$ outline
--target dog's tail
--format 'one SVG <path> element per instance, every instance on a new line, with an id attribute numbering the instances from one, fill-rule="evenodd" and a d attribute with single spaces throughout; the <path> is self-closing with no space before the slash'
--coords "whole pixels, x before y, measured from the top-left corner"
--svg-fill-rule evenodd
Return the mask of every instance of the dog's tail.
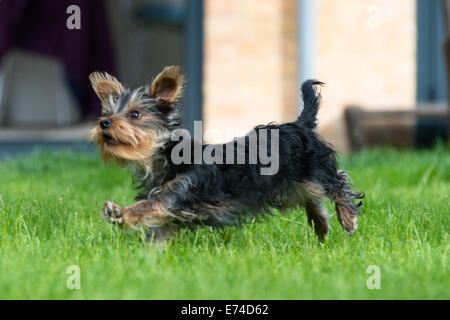
<path id="1" fill-rule="evenodd" d="M 298 119 L 301 124 L 311 129 L 316 129 L 317 125 L 317 115 L 321 99 L 321 94 L 317 91 L 316 86 L 321 86 L 325 84 L 321 82 L 316 80 L 308 80 L 302 84 L 301 89 L 303 102 L 304 106 L 302 111 Z"/>

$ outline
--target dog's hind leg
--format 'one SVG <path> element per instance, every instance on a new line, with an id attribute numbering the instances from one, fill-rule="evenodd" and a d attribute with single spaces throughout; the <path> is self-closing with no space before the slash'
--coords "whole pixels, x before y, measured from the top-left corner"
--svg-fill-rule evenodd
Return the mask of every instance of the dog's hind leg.
<path id="1" fill-rule="evenodd" d="M 356 230 L 358 226 L 357 221 L 359 213 L 359 209 L 362 205 L 362 202 L 355 204 L 352 202 L 356 199 L 363 199 L 365 194 L 353 191 L 350 183 L 349 178 L 347 173 L 339 170 L 338 173 L 339 178 L 341 181 L 341 186 L 336 196 L 333 197 L 333 202 L 334 200 L 338 220 L 342 226 L 347 232 L 349 236 L 353 235 Z"/>
<path id="2" fill-rule="evenodd" d="M 323 241 L 328 233 L 330 228 L 328 222 L 329 216 L 319 200 L 308 200 L 305 205 L 306 212 L 309 225 L 314 227 L 314 230 L 319 240 Z"/>
<path id="3" fill-rule="evenodd" d="M 328 221 L 329 220 L 329 216 L 325 210 L 322 205 L 321 200 L 325 198 L 326 194 L 323 187 L 319 183 L 310 181 L 301 183 L 299 188 L 297 189 L 300 196 L 302 200 L 300 201 L 301 205 L 305 208 L 307 216 L 308 224 L 313 227 L 317 237 L 322 241 L 324 240 L 330 229 Z"/>
<path id="4" fill-rule="evenodd" d="M 163 243 L 169 239 L 175 234 L 178 229 L 174 226 L 166 225 L 159 227 L 150 227 L 147 232 L 146 235 L 146 239 L 147 241 L 155 244 L 159 244 Z"/>
<path id="5" fill-rule="evenodd" d="M 343 200 L 345 201 L 336 201 L 335 204 L 336 211 L 338 220 L 342 226 L 347 232 L 349 236 L 353 235 L 356 230 L 358 226 L 357 222 L 359 211 L 357 206 L 350 202 Z"/>

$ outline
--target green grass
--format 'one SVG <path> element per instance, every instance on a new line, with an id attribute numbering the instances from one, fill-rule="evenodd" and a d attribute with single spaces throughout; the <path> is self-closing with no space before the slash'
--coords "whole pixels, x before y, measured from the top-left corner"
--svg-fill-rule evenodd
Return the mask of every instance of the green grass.
<path id="1" fill-rule="evenodd" d="M 342 159 L 342 167 L 349 171 L 358 190 L 364 190 L 367 196 L 360 221 L 360 227 L 353 237 L 347 237 L 333 216 L 330 236 L 324 244 L 317 243 L 302 210 L 286 216 L 275 215 L 267 221 L 246 225 L 242 229 L 230 228 L 215 230 L 205 228 L 192 232 L 183 232 L 166 246 L 157 248 L 146 245 L 141 234 L 123 232 L 104 222 L 97 215 L 104 200 L 111 199 L 123 205 L 131 205 L 134 194 L 127 173 L 113 166 L 105 167 L 95 155 L 40 152 L 15 160 L 0 163 L 0 299 L 295 299 L 450 299 L 450 273 L 448 268 L 450 217 L 450 151 L 442 145 L 431 151 L 411 151 L 400 153 L 390 150 L 365 151 L 353 157 Z M 67 267 L 77 264 L 81 270 L 81 290 L 70 290 L 66 288 Z M 369 290 L 365 284 L 369 275 L 365 272 L 371 264 L 381 268 L 381 290 Z M 326 204 L 334 215 L 331 204 Z"/>

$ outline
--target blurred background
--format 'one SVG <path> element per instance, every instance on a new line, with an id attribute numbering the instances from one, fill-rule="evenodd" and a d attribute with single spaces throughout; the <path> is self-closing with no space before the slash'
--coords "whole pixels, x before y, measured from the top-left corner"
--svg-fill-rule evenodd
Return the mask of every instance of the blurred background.
<path id="1" fill-rule="evenodd" d="M 299 95 L 300 84 L 308 78 L 317 78 L 327 84 L 322 90 L 323 104 L 319 114 L 320 134 L 343 153 L 380 145 L 408 148 L 430 147 L 437 139 L 448 139 L 448 78 L 450 61 L 450 1 L 444 0 L 263 0 L 90 0 L 1 0 L 0 5 L 0 157 L 31 150 L 36 147 L 90 149 L 86 137 L 100 111 L 100 104 L 90 87 L 88 76 L 92 71 L 106 71 L 115 75 L 127 86 L 133 88 L 150 82 L 165 65 L 180 64 L 189 79 L 184 100 L 184 126 L 192 130 L 194 120 L 202 120 L 208 142 L 224 142 L 249 131 L 253 126 L 274 121 L 294 121 L 302 108 Z"/>

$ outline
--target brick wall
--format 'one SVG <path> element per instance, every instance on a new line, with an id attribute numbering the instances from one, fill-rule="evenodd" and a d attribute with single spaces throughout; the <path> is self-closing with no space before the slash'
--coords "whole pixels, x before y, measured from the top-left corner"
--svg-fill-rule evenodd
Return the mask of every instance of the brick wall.
<path id="1" fill-rule="evenodd" d="M 343 110 L 346 105 L 354 104 L 373 109 L 402 109 L 414 107 L 416 91 L 416 0 L 347 0 L 343 1 L 329 0 L 317 0 L 317 44 L 316 70 L 318 79 L 327 83 L 323 91 L 323 106 L 319 114 L 321 134 L 343 152 L 348 148 L 343 117 Z"/>
<path id="2" fill-rule="evenodd" d="M 216 136 L 210 136 L 209 141 L 219 142 L 245 133 L 255 125 L 276 121 L 289 121 L 296 118 L 298 93 L 297 72 L 297 40 L 296 29 L 297 21 L 296 10 L 297 0 L 205 0 L 204 124 L 206 129 L 218 129 Z M 390 109 L 399 108 L 412 108 L 415 102 L 416 62 L 416 2 L 412 0 L 316 0 L 316 53 L 315 62 L 316 78 L 327 83 L 323 93 L 323 106 L 319 114 L 320 134 L 335 145 L 340 152 L 348 149 L 343 114 L 344 106 L 354 104 L 370 108 Z"/>
<path id="3" fill-rule="evenodd" d="M 205 0 L 205 49 L 204 82 L 204 127 L 213 133 L 205 138 L 209 141 L 220 142 L 248 132 L 253 126 L 274 121 L 286 121 L 295 119 L 297 112 L 297 74 L 296 57 L 297 53 L 296 34 L 296 0 Z"/>

